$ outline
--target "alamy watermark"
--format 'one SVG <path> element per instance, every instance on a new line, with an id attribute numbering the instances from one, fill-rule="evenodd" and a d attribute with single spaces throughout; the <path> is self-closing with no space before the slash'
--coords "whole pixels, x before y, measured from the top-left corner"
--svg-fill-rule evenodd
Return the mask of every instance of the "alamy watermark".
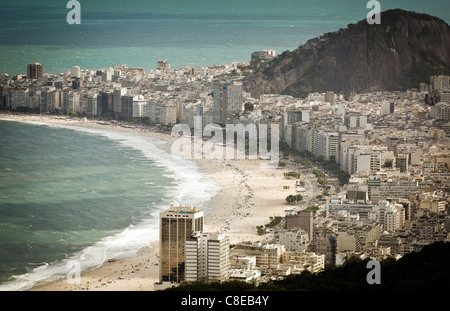
<path id="1" fill-rule="evenodd" d="M 381 24 L 381 6 L 379 1 L 375 0 L 371 0 L 367 2 L 367 4 L 366 8 L 368 9 L 372 9 L 367 15 L 366 19 L 368 24 Z"/>
<path id="2" fill-rule="evenodd" d="M 367 262 L 366 267 L 367 269 L 371 269 L 368 273 L 366 277 L 366 280 L 369 285 L 377 284 L 381 284 L 381 267 L 379 262 L 375 260 L 369 260 L 371 261 Z"/>
<path id="3" fill-rule="evenodd" d="M 66 17 L 67 23 L 70 24 L 81 24 L 81 6 L 78 0 L 70 0 L 69 2 L 68 0 L 66 7 L 67 9 L 71 9 L 71 11 L 69 11 Z"/>
<path id="4" fill-rule="evenodd" d="M 67 272 L 66 277 L 67 283 L 72 285 L 75 284 L 80 284 L 81 282 L 80 278 L 81 272 L 81 265 L 79 261 L 75 260 L 72 260 L 67 263 Z"/>
<path id="5" fill-rule="evenodd" d="M 268 148 L 268 124 L 259 124 L 258 128 L 254 123 L 245 125 L 241 124 L 226 124 L 225 129 L 225 136 L 223 129 L 220 125 L 212 123 L 207 125 L 203 128 L 201 115 L 194 117 L 194 125 L 193 136 L 191 133 L 191 128 L 186 124 L 177 124 L 172 127 L 171 135 L 178 137 L 172 144 L 171 149 L 172 156 L 187 159 L 214 159 L 233 160 L 250 159 L 248 160 L 260 159 L 269 160 L 264 166 L 267 168 L 274 168 L 278 167 L 279 161 L 279 124 L 271 124 L 270 129 L 270 148 Z"/>

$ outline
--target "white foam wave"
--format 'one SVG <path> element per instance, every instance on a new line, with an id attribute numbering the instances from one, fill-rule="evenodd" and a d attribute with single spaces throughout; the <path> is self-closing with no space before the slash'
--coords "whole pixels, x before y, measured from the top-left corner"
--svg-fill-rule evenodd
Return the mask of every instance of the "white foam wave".
<path id="1" fill-rule="evenodd" d="M 171 204 L 190 205 L 205 209 L 207 203 L 219 190 L 218 185 L 206 175 L 199 171 L 196 163 L 184 159 L 174 158 L 159 147 L 166 143 L 155 139 L 138 135 L 113 131 L 42 123 L 38 122 L 26 122 L 42 125 L 70 129 L 107 137 L 112 140 L 117 141 L 129 147 L 141 150 L 146 157 L 154 162 L 156 166 L 164 167 L 167 172 L 165 176 L 174 180 L 173 186 L 167 188 L 167 196 L 162 200 L 164 204 L 151 206 L 152 212 L 149 218 L 136 225 L 131 225 L 120 233 L 103 239 L 99 242 L 62 261 L 40 266 L 25 274 L 16 276 L 14 281 L 0 285 L 0 290 L 13 291 L 28 289 L 39 283 L 64 278 L 68 272 L 67 263 L 75 259 L 80 263 L 81 271 L 87 271 L 98 267 L 111 258 L 123 258 L 135 255 L 142 248 L 147 246 L 158 239 L 159 212 L 165 209 Z"/>

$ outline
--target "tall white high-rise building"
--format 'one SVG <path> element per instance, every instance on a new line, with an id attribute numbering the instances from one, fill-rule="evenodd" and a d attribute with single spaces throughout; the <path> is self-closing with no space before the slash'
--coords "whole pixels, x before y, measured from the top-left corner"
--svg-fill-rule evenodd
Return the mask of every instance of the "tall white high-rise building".
<path id="1" fill-rule="evenodd" d="M 132 117 L 135 118 L 140 117 L 144 117 L 145 112 L 149 113 L 147 111 L 148 108 L 146 107 L 148 104 L 144 97 L 142 95 L 138 95 L 133 97 L 133 108 Z"/>
<path id="2" fill-rule="evenodd" d="M 382 115 L 386 115 L 394 113 L 394 104 L 395 103 L 384 100 L 381 105 L 381 113 Z"/>
<path id="3" fill-rule="evenodd" d="M 104 82 L 111 81 L 114 74 L 114 69 L 111 67 L 106 67 L 102 73 L 102 82 Z"/>
<path id="4" fill-rule="evenodd" d="M 310 111 L 308 110 L 302 110 L 302 119 L 301 121 L 309 123 L 310 121 Z"/>
<path id="5" fill-rule="evenodd" d="M 369 172 L 377 172 L 381 170 L 381 151 L 377 150 L 358 150 L 356 156 L 356 172 L 364 171 L 368 173 Z"/>
<path id="6" fill-rule="evenodd" d="M 373 207 L 371 213 L 369 213 L 369 217 L 378 220 L 383 227 L 383 231 L 393 231 L 398 228 L 402 227 L 404 225 L 405 217 L 405 211 L 403 205 L 394 203 L 391 203 L 387 201 L 380 201 L 377 205 Z"/>
<path id="7" fill-rule="evenodd" d="M 230 269 L 229 248 L 230 242 L 228 237 L 222 234 L 212 234 L 202 233 L 188 238 L 186 245 L 186 281 L 195 281 L 199 280 L 212 281 L 225 281 L 229 279 Z"/>
<path id="8" fill-rule="evenodd" d="M 338 155 L 339 151 L 339 133 L 333 133 L 322 131 L 316 130 L 312 132 L 313 147 L 312 151 L 315 156 L 319 156 L 323 157 L 327 161 L 332 158 L 336 159 Z"/>
<path id="9" fill-rule="evenodd" d="M 387 152 L 384 150 L 379 150 L 372 146 L 361 146 L 355 141 L 350 141 L 341 142 L 341 148 L 340 161 L 341 169 L 351 175 L 363 171 L 367 173 L 372 172 L 376 172 L 381 170 L 383 152 Z"/>

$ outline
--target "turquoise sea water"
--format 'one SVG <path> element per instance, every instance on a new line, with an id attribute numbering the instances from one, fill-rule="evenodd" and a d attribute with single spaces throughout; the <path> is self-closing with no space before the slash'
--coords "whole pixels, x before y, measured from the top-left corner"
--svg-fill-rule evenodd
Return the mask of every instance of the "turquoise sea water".
<path id="1" fill-rule="evenodd" d="M 370 9 L 366 9 L 367 1 L 355 0 L 281 0 L 277 1 L 257 0 L 242 1 L 238 0 L 221 1 L 215 0 L 132 0 L 128 1 L 110 0 L 79 0 L 81 7 L 81 25 L 68 25 L 66 21 L 67 9 L 65 0 L 32 0 L 12 1 L 0 0 L 0 72 L 11 74 L 26 74 L 26 64 L 33 62 L 43 63 L 45 73 L 67 72 L 71 66 L 77 65 L 84 69 L 95 69 L 126 63 L 129 67 L 140 66 L 148 70 L 156 67 L 157 60 L 168 59 L 175 69 L 186 65 L 197 66 L 206 66 L 214 64 L 228 64 L 234 61 L 249 61 L 251 52 L 263 49 L 273 49 L 278 53 L 294 49 L 308 40 L 324 33 L 344 28 L 349 24 L 365 19 Z M 413 0 L 380 0 L 381 10 L 400 8 L 437 16 L 449 23 L 450 19 L 450 3 L 446 0 L 425 1 Z"/>
<path id="2" fill-rule="evenodd" d="M 192 204 L 201 207 L 214 195 L 216 189 L 214 184 L 197 171 L 193 162 L 174 160 L 156 146 L 162 142 L 134 135 L 96 130 L 79 129 L 4 121 L 0 122 L 0 290 L 16 290 L 25 289 L 36 282 L 65 276 L 67 261 L 74 259 L 79 260 L 83 270 L 96 267 L 109 258 L 133 255 L 140 248 L 157 239 L 158 233 L 158 212 L 172 203 Z"/>

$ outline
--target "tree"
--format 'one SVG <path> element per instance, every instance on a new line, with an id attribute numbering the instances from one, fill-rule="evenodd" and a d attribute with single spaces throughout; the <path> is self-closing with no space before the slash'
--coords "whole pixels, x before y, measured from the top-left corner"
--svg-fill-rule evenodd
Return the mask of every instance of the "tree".
<path id="1" fill-rule="evenodd" d="M 276 216 L 275 218 L 271 217 L 270 218 L 270 223 L 266 225 L 266 227 L 271 228 L 277 225 L 281 222 L 283 218 L 280 216 Z"/>
<path id="2" fill-rule="evenodd" d="M 291 171 L 287 172 L 285 172 L 284 175 L 285 178 L 291 178 L 289 177 L 300 178 L 301 176 L 301 174 L 297 172 Z"/>
<path id="3" fill-rule="evenodd" d="M 286 200 L 289 205 L 293 204 L 296 200 L 296 196 L 292 195 L 288 195 L 286 198 Z"/>
<path id="4" fill-rule="evenodd" d="M 319 207 L 317 206 L 310 206 L 306 208 L 306 210 L 310 211 L 314 211 L 313 212 L 314 215 L 319 209 Z"/>
<path id="5" fill-rule="evenodd" d="M 258 236 L 259 235 L 263 235 L 265 234 L 265 230 L 263 225 L 258 226 L 256 227 L 257 231 Z"/>

